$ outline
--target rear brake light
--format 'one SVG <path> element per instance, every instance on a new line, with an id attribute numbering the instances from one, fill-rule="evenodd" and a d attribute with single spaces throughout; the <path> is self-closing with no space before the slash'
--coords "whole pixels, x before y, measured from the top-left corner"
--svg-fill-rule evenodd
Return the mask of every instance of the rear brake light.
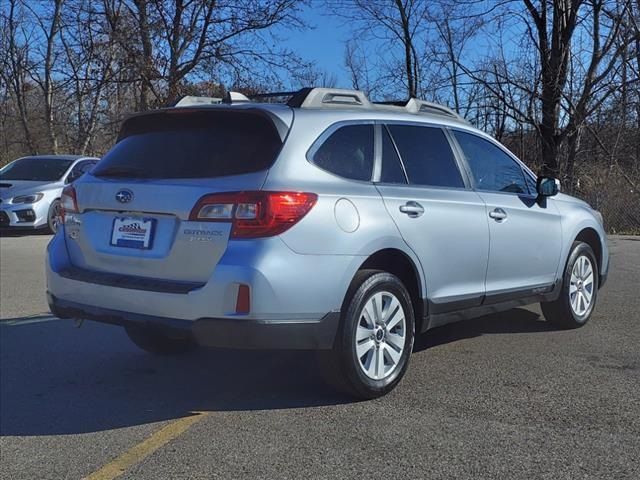
<path id="1" fill-rule="evenodd" d="M 61 217 L 64 222 L 65 214 L 70 213 L 78 213 L 79 211 L 77 203 L 77 197 L 75 188 L 70 185 L 64 188 L 61 195 Z"/>
<path id="2" fill-rule="evenodd" d="M 235 192 L 206 195 L 199 200 L 191 212 L 189 219 L 193 221 L 232 222 L 231 238 L 256 238 L 274 236 L 282 233 L 302 219 L 311 209 L 317 201 L 317 195 L 312 193 L 294 192 L 247 191 L 249 192 Z"/>

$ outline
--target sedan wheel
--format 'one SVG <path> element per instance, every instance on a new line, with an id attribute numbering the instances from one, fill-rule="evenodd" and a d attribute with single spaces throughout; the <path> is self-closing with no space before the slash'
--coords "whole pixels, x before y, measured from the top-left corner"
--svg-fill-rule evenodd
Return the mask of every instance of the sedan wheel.
<path id="1" fill-rule="evenodd" d="M 61 217 L 62 209 L 60 200 L 55 200 L 51 205 L 49 209 L 48 216 L 48 227 L 51 233 L 55 234 L 61 222 Z"/>

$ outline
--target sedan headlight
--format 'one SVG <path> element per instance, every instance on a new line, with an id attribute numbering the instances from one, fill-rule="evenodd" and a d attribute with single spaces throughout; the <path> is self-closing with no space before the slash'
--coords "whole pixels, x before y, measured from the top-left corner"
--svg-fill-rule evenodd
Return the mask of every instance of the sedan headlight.
<path id="1" fill-rule="evenodd" d="M 43 198 L 44 194 L 42 193 L 34 193 L 36 194 L 25 195 L 14 197 L 12 201 L 13 204 L 30 204 L 35 203 L 39 201 Z"/>

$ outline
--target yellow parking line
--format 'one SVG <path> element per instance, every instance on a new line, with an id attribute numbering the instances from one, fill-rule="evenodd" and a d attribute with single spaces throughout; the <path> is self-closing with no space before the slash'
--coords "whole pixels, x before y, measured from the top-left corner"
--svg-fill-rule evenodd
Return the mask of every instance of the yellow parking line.
<path id="1" fill-rule="evenodd" d="M 129 468 L 138 463 L 151 454 L 182 434 L 194 424 L 208 415 L 206 412 L 195 412 L 193 415 L 176 420 L 159 430 L 143 441 L 122 454 L 85 478 L 85 480 L 111 480 L 116 478 L 126 472 Z"/>

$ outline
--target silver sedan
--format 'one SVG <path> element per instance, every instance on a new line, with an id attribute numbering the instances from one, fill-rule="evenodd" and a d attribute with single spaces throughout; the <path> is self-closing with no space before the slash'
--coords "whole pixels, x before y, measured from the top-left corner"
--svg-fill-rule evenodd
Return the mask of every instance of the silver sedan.
<path id="1" fill-rule="evenodd" d="M 0 170 L 0 228 L 6 228 L 49 229 L 52 233 L 56 231 L 60 213 L 60 196 L 64 186 L 73 182 L 94 166 L 97 162 L 98 158 L 73 155 L 49 155 L 24 157 L 13 161 Z"/>

